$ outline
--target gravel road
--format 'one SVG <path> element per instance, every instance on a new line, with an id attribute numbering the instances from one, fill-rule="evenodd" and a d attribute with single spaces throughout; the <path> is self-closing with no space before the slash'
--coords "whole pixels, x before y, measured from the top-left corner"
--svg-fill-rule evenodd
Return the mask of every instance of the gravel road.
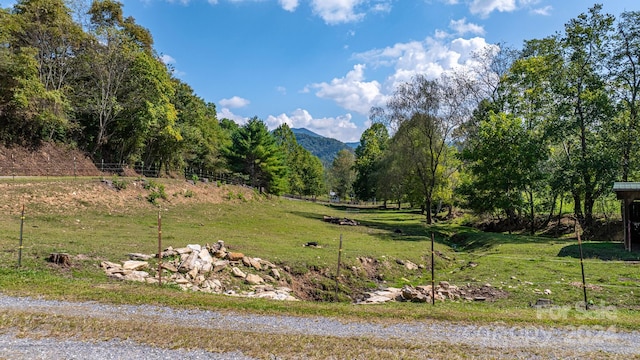
<path id="1" fill-rule="evenodd" d="M 123 319 L 143 318 L 159 322 L 188 324 L 195 328 L 247 331 L 262 334 L 270 333 L 389 339 L 396 338 L 410 343 L 421 342 L 440 342 L 455 345 L 463 344 L 478 348 L 515 350 L 522 349 L 524 357 L 530 358 L 532 349 L 538 354 L 545 354 L 554 349 L 575 350 L 576 354 L 600 352 L 622 358 L 640 356 L 640 331 L 621 331 L 613 327 L 606 329 L 593 327 L 569 328 L 518 327 L 498 325 L 466 325 L 435 321 L 417 321 L 394 324 L 379 324 L 360 322 L 348 322 L 322 317 L 268 316 L 198 310 L 186 310 L 144 305 L 108 305 L 91 302 L 65 302 L 0 295 L 0 311 L 15 310 L 61 315 L 85 316 L 94 318 Z M 83 342 L 70 340 L 66 341 L 43 339 L 16 338 L 13 334 L 5 332 L 0 338 L 0 359 L 165 359 L 169 358 L 192 359 L 251 359 L 239 352 L 218 354 L 202 351 L 173 350 L 147 346 L 129 341 Z"/>

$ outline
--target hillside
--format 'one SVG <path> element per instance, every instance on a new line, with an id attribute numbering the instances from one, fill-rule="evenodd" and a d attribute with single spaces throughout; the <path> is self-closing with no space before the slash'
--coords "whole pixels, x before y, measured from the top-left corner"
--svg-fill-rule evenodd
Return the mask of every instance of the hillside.
<path id="1" fill-rule="evenodd" d="M 325 167 L 330 166 L 338 152 L 343 149 L 346 149 L 350 151 L 354 151 L 354 148 L 336 139 L 324 137 L 304 128 L 291 129 L 296 137 L 296 141 L 302 146 L 320 159 Z"/>

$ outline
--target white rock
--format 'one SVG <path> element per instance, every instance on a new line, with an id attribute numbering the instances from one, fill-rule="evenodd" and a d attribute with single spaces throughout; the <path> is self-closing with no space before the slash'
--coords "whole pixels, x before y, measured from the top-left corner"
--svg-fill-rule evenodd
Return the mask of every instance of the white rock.
<path id="1" fill-rule="evenodd" d="M 196 252 L 200 252 L 202 249 L 201 245 L 197 244 L 191 244 L 187 245 L 187 248 L 191 249 L 191 250 Z"/>
<path id="2" fill-rule="evenodd" d="M 238 268 L 237 267 L 233 267 L 232 270 L 233 275 L 240 278 L 246 278 L 247 275 Z"/>
<path id="3" fill-rule="evenodd" d="M 262 279 L 259 275 L 251 274 L 247 274 L 245 280 L 247 283 L 255 285 L 264 283 L 264 279 Z"/>
<path id="4" fill-rule="evenodd" d="M 204 263 L 212 263 L 213 261 L 213 259 L 207 249 L 201 249 L 203 250 L 199 251 L 198 256 Z"/>
<path id="5" fill-rule="evenodd" d="M 126 270 L 137 270 L 144 269 L 149 267 L 149 263 L 145 261 L 128 260 L 130 261 L 128 261 L 123 262 L 122 268 Z"/>
<path id="6" fill-rule="evenodd" d="M 149 273 L 142 271 L 132 271 L 132 272 L 124 276 L 124 279 L 127 280 L 132 281 L 145 282 L 145 278 L 149 277 Z"/>

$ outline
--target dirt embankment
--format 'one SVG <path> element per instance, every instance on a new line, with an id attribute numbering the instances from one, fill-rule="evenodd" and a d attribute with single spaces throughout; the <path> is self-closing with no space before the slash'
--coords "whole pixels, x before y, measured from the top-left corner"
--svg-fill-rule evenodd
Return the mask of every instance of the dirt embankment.
<path id="1" fill-rule="evenodd" d="M 100 175 L 100 172 L 88 155 L 78 150 L 73 149 L 60 145 L 56 145 L 49 143 L 44 143 L 37 148 L 33 149 L 21 147 L 14 147 L 8 148 L 0 144 L 0 176 L 89 176 Z"/>
<path id="2" fill-rule="evenodd" d="M 227 201 L 238 201 L 239 193 L 244 200 L 251 200 L 255 194 L 252 189 L 238 186 L 229 187 L 225 186 L 219 186 L 215 183 L 207 183 L 199 182 L 195 184 L 184 180 L 166 179 L 139 179 L 106 177 L 102 181 L 100 177 L 92 178 L 56 180 L 47 180 L 42 178 L 7 180 L 0 181 L 0 212 L 17 214 L 23 204 L 28 208 L 29 213 L 53 213 L 57 214 L 68 213 L 75 213 L 91 209 L 101 209 L 115 213 L 123 213 L 156 206 L 150 202 L 150 194 L 159 193 L 158 186 L 162 186 L 165 199 L 157 198 L 156 202 L 165 206 L 173 206 L 183 204 L 210 203 L 219 203 Z M 234 194 L 234 200 L 229 198 L 230 193 Z"/>

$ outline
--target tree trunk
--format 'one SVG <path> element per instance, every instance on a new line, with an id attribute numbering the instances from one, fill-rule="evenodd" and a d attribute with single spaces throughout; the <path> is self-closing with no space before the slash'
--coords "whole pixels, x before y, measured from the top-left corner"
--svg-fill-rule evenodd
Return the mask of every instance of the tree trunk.
<path id="1" fill-rule="evenodd" d="M 549 212 L 549 214 L 542 227 L 544 228 L 548 226 L 550 222 L 553 217 L 553 214 L 554 212 L 557 199 L 557 194 L 554 194 L 552 203 L 551 204 L 551 208 Z"/>
<path id="2" fill-rule="evenodd" d="M 531 235 L 535 235 L 535 212 L 533 194 L 533 190 L 529 191 L 530 213 L 530 229 Z"/>
<path id="3" fill-rule="evenodd" d="M 425 206 L 426 220 L 429 225 L 433 223 L 432 215 L 431 210 L 432 201 L 431 200 L 428 196 L 427 199 L 425 201 Z"/>

